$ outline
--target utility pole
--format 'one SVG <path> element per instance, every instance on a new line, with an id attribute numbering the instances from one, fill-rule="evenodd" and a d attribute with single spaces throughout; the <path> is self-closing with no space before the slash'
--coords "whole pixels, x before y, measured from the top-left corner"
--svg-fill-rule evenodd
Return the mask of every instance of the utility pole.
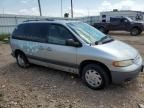
<path id="1" fill-rule="evenodd" d="M 39 10 L 40 16 L 42 16 L 41 7 L 41 5 L 40 0 L 38 0 Z"/>
<path id="2" fill-rule="evenodd" d="M 61 17 L 63 17 L 63 4 L 62 0 L 61 1 Z"/>
<path id="3" fill-rule="evenodd" d="M 71 0 L 71 16 L 73 19 L 73 0 Z"/>

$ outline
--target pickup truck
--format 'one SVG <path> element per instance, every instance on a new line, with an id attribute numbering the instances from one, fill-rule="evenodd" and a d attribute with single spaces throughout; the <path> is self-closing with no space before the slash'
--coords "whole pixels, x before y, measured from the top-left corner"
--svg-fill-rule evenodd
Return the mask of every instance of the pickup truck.
<path id="1" fill-rule="evenodd" d="M 131 35 L 134 36 L 140 35 L 144 29 L 144 23 L 142 22 L 135 21 L 128 17 L 120 17 L 118 18 L 110 18 L 110 22 L 107 22 L 95 23 L 93 26 L 106 34 L 108 34 L 109 31 L 125 31 L 130 32 Z"/>

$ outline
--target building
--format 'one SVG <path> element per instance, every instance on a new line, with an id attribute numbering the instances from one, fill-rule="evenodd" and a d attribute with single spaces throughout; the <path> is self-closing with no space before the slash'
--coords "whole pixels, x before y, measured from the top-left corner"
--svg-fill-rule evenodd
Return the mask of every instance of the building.
<path id="1" fill-rule="evenodd" d="M 119 11 L 116 9 L 112 11 L 101 12 L 100 15 L 100 21 L 103 22 L 109 22 L 111 17 L 121 17 L 121 16 L 125 17 L 129 17 L 134 20 L 139 21 L 144 21 L 144 12 L 138 11 L 125 10 L 121 10 Z"/>

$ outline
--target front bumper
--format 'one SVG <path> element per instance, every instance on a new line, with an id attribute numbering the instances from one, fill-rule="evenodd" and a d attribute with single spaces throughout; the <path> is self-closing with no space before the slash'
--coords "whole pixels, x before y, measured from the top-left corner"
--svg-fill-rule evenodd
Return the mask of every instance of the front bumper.
<path id="1" fill-rule="evenodd" d="M 111 72 L 112 78 L 112 82 L 115 84 L 121 84 L 121 83 L 129 81 L 137 77 L 139 73 L 143 71 L 144 66 L 143 65 L 141 66 L 137 69 L 133 71 L 125 72 L 119 72 L 113 71 Z"/>

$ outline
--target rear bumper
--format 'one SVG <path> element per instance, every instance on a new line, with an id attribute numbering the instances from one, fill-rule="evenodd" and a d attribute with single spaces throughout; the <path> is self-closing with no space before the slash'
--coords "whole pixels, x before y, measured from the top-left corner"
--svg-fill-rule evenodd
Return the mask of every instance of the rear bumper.
<path id="1" fill-rule="evenodd" d="M 112 82 L 115 84 L 121 84 L 121 83 L 129 81 L 136 78 L 137 77 L 139 73 L 143 71 L 143 67 L 144 67 L 143 65 L 141 66 L 137 69 L 133 71 L 125 72 L 119 72 L 113 71 L 111 72 L 112 76 Z"/>

